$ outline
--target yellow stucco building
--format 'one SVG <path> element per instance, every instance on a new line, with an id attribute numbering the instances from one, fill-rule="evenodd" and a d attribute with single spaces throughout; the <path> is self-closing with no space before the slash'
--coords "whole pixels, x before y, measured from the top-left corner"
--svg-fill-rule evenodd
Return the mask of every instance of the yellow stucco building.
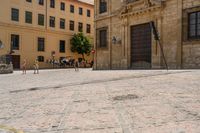
<path id="1" fill-rule="evenodd" d="M 76 0 L 1 0 L 0 9 L 0 42 L 1 42 L 0 55 L 7 55 L 11 53 L 14 68 L 20 68 L 25 58 L 27 61 L 27 65 L 28 69 L 31 69 L 34 63 L 34 61 L 37 57 L 39 60 L 40 68 L 48 68 L 52 66 L 48 61 L 52 59 L 55 54 L 55 60 L 59 60 L 63 57 L 71 56 L 76 59 L 82 57 L 77 54 L 72 53 L 70 49 L 70 40 L 74 33 L 81 31 L 90 38 L 91 42 L 93 39 L 93 34 L 94 6 L 91 4 L 83 2 Z M 86 57 L 89 61 L 92 55 Z"/>

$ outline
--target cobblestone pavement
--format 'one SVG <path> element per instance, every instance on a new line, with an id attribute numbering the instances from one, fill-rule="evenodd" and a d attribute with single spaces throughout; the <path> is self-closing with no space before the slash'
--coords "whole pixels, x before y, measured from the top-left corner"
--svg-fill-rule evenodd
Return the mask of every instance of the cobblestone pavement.
<path id="1" fill-rule="evenodd" d="M 71 69 L 66 70 L 42 70 L 39 75 L 34 75 L 32 71 L 28 71 L 28 75 L 22 75 L 19 71 L 9 75 L 0 75 L 0 133 L 10 133 L 23 131 L 25 133 L 200 133 L 200 70 L 183 70 L 179 71 L 173 70 L 168 71 L 162 70 L 143 71 L 141 70 L 131 71 L 127 70 L 121 71 L 93 71 L 90 69 L 81 69 L 78 73 Z"/>

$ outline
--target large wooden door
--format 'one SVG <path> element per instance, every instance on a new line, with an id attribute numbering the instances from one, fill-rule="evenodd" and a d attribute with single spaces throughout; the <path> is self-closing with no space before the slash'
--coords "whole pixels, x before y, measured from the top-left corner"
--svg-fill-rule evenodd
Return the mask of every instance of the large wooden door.
<path id="1" fill-rule="evenodd" d="M 16 69 L 20 69 L 20 55 L 12 55 L 12 60 L 13 68 Z"/>
<path id="2" fill-rule="evenodd" d="M 150 69 L 151 67 L 151 28 L 149 23 L 145 23 L 147 24 L 143 24 L 134 26 L 131 27 L 131 67 L 135 69 Z"/>

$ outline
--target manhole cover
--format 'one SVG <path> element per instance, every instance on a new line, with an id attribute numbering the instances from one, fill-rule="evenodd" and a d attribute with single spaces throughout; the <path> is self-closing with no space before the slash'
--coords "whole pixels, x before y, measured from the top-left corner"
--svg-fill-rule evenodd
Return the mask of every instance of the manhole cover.
<path id="1" fill-rule="evenodd" d="M 132 94 L 128 94 L 128 95 L 117 96 L 112 99 L 116 101 L 130 100 L 140 98 L 136 95 Z"/>

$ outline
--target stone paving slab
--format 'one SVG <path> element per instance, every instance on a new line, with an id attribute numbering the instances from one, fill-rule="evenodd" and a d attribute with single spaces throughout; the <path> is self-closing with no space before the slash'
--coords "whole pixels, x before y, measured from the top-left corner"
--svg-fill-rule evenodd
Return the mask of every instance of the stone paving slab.
<path id="1" fill-rule="evenodd" d="M 79 73 L 71 69 L 65 70 L 42 70 L 39 75 L 32 74 L 32 71 L 28 71 L 27 75 L 22 75 L 20 71 L 15 72 L 11 75 L 0 75 L 0 133 L 5 133 L 1 127 L 11 127 L 16 130 L 22 131 L 25 133 L 200 133 L 200 70 L 172 70 L 168 71 L 162 70 L 157 70 L 147 71 L 143 70 L 105 71 L 93 71 L 90 69 L 81 69 Z"/>

